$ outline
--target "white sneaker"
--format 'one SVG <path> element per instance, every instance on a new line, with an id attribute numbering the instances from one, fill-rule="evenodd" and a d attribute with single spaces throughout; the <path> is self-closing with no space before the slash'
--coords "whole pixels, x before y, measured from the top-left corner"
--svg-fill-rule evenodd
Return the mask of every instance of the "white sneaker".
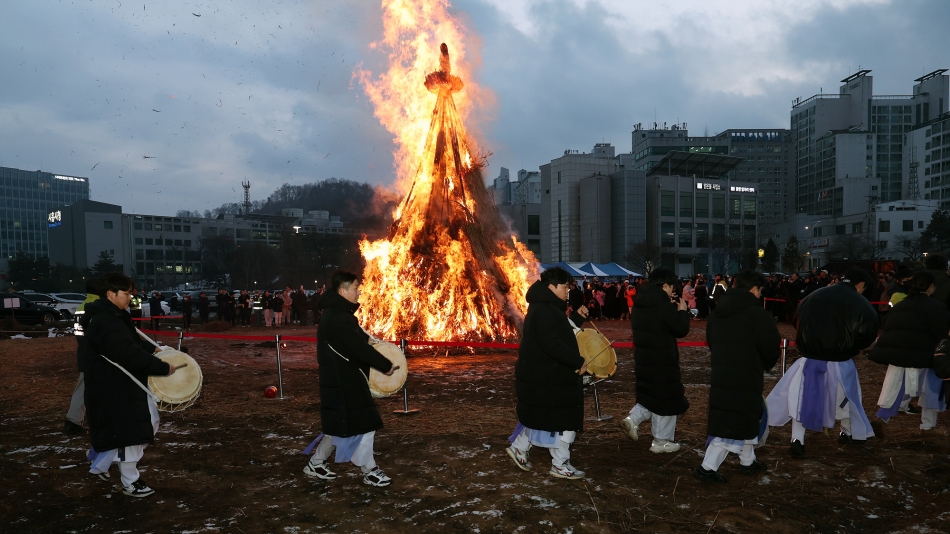
<path id="1" fill-rule="evenodd" d="M 560 466 L 552 466 L 550 473 L 553 477 L 568 479 L 577 479 L 584 478 L 585 474 L 584 472 L 575 468 L 568 461 Z"/>
<path id="2" fill-rule="evenodd" d="M 364 484 L 377 487 L 385 487 L 390 485 L 392 481 L 390 477 L 386 476 L 380 468 L 376 467 L 370 472 L 365 474 L 363 480 Z"/>
<path id="3" fill-rule="evenodd" d="M 638 427 L 639 423 L 634 420 L 632 415 L 628 415 L 627 417 L 621 420 L 620 424 L 623 429 L 632 440 L 637 441 L 638 439 Z"/>
<path id="4" fill-rule="evenodd" d="M 123 493 L 130 496 L 139 498 L 148 496 L 153 494 L 154 490 L 150 488 L 140 479 L 130 483 L 132 484 L 123 488 Z"/>
<path id="5" fill-rule="evenodd" d="M 507 455 L 514 461 L 518 468 L 524 471 L 531 471 L 531 465 L 527 457 L 527 451 L 519 450 L 512 445 L 506 448 Z"/>
<path id="6" fill-rule="evenodd" d="M 667 441 L 654 440 L 651 445 L 650 451 L 654 453 L 671 453 L 679 451 L 681 447 L 678 443 Z"/>
<path id="7" fill-rule="evenodd" d="M 305 475 L 318 478 L 324 480 L 333 480 L 337 478 L 337 474 L 330 470 L 327 462 L 322 462 L 318 464 L 314 464 L 309 461 L 303 471 Z"/>

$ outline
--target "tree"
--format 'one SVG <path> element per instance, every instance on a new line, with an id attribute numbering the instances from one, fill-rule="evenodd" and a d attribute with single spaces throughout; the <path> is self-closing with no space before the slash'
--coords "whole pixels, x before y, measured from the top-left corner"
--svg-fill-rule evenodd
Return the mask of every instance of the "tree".
<path id="1" fill-rule="evenodd" d="M 116 265 L 112 257 L 107 250 L 102 250 L 98 255 L 98 261 L 93 265 L 92 270 L 96 275 L 101 275 L 119 270 L 119 266 Z"/>
<path id="2" fill-rule="evenodd" d="M 770 237 L 764 248 L 764 252 L 762 260 L 762 267 L 764 271 L 769 272 L 775 271 L 779 260 L 779 252 L 777 246 Z"/>
<path id="3" fill-rule="evenodd" d="M 236 246 L 232 237 L 227 235 L 218 235 L 216 236 L 204 237 L 200 240 L 199 245 L 202 261 L 202 272 L 205 279 L 214 284 L 221 284 L 226 283 L 229 275 L 230 267 L 230 255 L 235 250 Z"/>
<path id="4" fill-rule="evenodd" d="M 644 240 L 636 243 L 632 243 L 624 258 L 631 267 L 636 270 L 647 276 L 661 264 L 663 254 L 670 251 L 664 247 L 654 244 L 647 240 Z"/>
<path id="5" fill-rule="evenodd" d="M 18 251 L 15 257 L 8 262 L 8 280 L 13 288 L 17 290 L 25 289 L 42 290 L 48 289 L 42 286 L 50 280 L 50 270 L 49 259 L 45 256 L 35 259 L 30 255 L 22 251 Z"/>
<path id="6" fill-rule="evenodd" d="M 892 244 L 890 248 L 896 252 L 901 254 L 913 261 L 917 261 L 923 257 L 923 253 L 926 251 L 927 247 L 926 241 L 922 235 L 915 236 L 911 235 L 902 234 L 894 236 L 892 240 Z"/>
<path id="7" fill-rule="evenodd" d="M 862 234 L 845 234 L 841 235 L 837 235 L 830 240 L 827 252 L 829 260 L 852 260 L 868 258 L 874 253 L 874 248 Z"/>
<path id="8" fill-rule="evenodd" d="M 802 261 L 798 240 L 795 236 L 791 236 L 788 241 L 783 252 L 781 261 L 783 270 L 789 272 L 796 272 L 801 269 Z"/>
<path id="9" fill-rule="evenodd" d="M 931 254 L 939 254 L 946 255 L 950 248 L 950 212 L 944 209 L 940 209 L 933 212 L 931 220 L 928 224 L 927 228 L 921 233 L 922 242 L 925 251 Z"/>

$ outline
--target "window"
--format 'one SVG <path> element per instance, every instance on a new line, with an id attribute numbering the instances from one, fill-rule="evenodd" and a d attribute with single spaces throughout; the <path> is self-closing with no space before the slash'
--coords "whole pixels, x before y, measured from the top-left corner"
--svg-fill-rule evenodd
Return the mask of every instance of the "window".
<path id="1" fill-rule="evenodd" d="M 113 221 L 103 221 L 103 228 L 106 229 L 113 229 Z"/>
<path id="2" fill-rule="evenodd" d="M 558 171 L 557 174 L 557 183 L 560 184 L 561 182 L 561 171 Z"/>
<path id="3" fill-rule="evenodd" d="M 661 247 L 675 247 L 675 236 L 674 238 L 675 227 L 673 222 L 661 222 Z"/>
<path id="4" fill-rule="evenodd" d="M 181 225 L 174 225 L 174 231 L 177 232 L 181 232 Z"/>
<path id="5" fill-rule="evenodd" d="M 185 247 L 191 247 L 191 240 L 184 240 L 183 243 Z"/>
<path id="6" fill-rule="evenodd" d="M 692 247 L 692 223 L 686 222 L 681 222 L 679 225 L 679 232 L 678 243 L 679 247 L 686 248 Z"/>
<path id="7" fill-rule="evenodd" d="M 888 220 L 879 220 L 879 227 L 878 231 L 881 232 L 890 232 L 890 221 Z"/>
<path id="8" fill-rule="evenodd" d="M 737 219 L 741 218 L 741 198 L 737 196 L 730 198 L 730 219 Z"/>
<path id="9" fill-rule="evenodd" d="M 693 201 L 691 193 L 680 192 L 680 217 L 693 218 L 692 200 Z"/>
<path id="10" fill-rule="evenodd" d="M 912 220 L 903 220 L 902 223 L 902 231 L 913 231 L 914 227 L 913 223 L 915 222 Z"/>
<path id="11" fill-rule="evenodd" d="M 133 242 L 137 245 L 142 245 L 143 243 L 143 238 L 135 238 Z"/>
<path id="12" fill-rule="evenodd" d="M 755 219 L 756 215 L 756 202 L 754 197 L 744 197 L 743 206 L 744 204 L 744 212 L 743 217 L 746 219 Z"/>
<path id="13" fill-rule="evenodd" d="M 822 228 L 820 227 L 814 227 L 813 232 L 813 237 L 821 237 L 822 235 Z"/>
<path id="14" fill-rule="evenodd" d="M 709 218 L 709 193 L 697 193 L 695 197 L 695 204 L 696 202 L 695 213 L 697 218 Z"/>
<path id="15" fill-rule="evenodd" d="M 530 235 L 536 235 L 540 234 L 540 215 L 528 215 L 528 224 L 527 233 Z"/>
<path id="16" fill-rule="evenodd" d="M 704 248 L 709 247 L 709 223 L 696 223 L 696 247 L 700 248 Z"/>
<path id="17" fill-rule="evenodd" d="M 917 227 L 918 229 L 922 229 L 924 227 L 923 225 L 923 221 L 921 220 L 922 221 L 917 221 Z"/>
<path id="18" fill-rule="evenodd" d="M 878 242 L 878 247 L 880 250 L 884 250 L 887 249 L 888 243 L 888 241 L 884 240 L 882 240 Z"/>
<path id="19" fill-rule="evenodd" d="M 144 222 L 145 230 L 152 230 L 152 224 L 150 223 L 145 223 Z"/>
<path id="20" fill-rule="evenodd" d="M 852 234 L 858 234 L 863 233 L 863 223 L 859 222 L 857 223 L 853 223 L 852 226 Z"/>
<path id="21" fill-rule="evenodd" d="M 142 230 L 143 228 L 143 224 L 141 223 L 136 222 L 135 224 L 134 222 L 134 229 L 137 230 Z"/>
<path id="22" fill-rule="evenodd" d="M 144 249 L 136 249 L 135 252 L 135 256 L 136 260 L 144 260 L 144 253 L 145 253 Z"/>
<path id="23" fill-rule="evenodd" d="M 846 225 L 837 225 L 835 228 L 835 235 L 845 235 L 846 233 Z"/>
<path id="24" fill-rule="evenodd" d="M 189 225 L 184 225 L 183 228 L 184 232 L 189 233 L 191 232 L 191 226 Z"/>
<path id="25" fill-rule="evenodd" d="M 725 196 L 721 194 L 714 194 L 712 198 L 712 218 L 725 218 Z"/>
<path id="26" fill-rule="evenodd" d="M 154 243 L 152 238 L 146 238 L 145 240 L 145 244 L 148 245 L 153 245 Z"/>
<path id="27" fill-rule="evenodd" d="M 660 208 L 660 216 L 675 216 L 675 201 L 674 192 L 670 191 L 661 191 Z"/>

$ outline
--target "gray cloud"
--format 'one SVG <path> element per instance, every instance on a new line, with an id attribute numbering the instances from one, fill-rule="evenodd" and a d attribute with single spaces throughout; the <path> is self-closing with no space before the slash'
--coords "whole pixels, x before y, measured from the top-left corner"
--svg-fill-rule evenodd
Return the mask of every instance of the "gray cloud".
<path id="1" fill-rule="evenodd" d="M 0 24 L 0 165 L 91 177 L 94 199 L 121 204 L 129 211 L 169 213 L 179 209 L 204 209 L 241 198 L 240 180 L 251 180 L 253 198 L 263 197 L 284 182 L 304 183 L 334 176 L 382 184 L 393 183 L 392 135 L 381 127 L 352 73 L 359 64 L 377 74 L 384 69 L 385 56 L 367 46 L 382 35 L 378 2 L 284 2 L 256 1 L 210 2 L 177 0 L 134 5 L 130 2 L 14 2 L 6 6 Z M 611 140 L 621 152 L 629 150 L 632 124 L 658 122 L 686 121 L 695 135 L 735 127 L 786 127 L 791 99 L 837 89 L 838 81 L 860 66 L 873 69 L 878 93 L 907 93 L 921 71 L 950 66 L 945 28 L 950 27 L 950 12 L 941 1 L 892 3 L 870 0 L 779 2 L 684 2 L 671 9 L 655 4 L 574 0 L 457 0 L 454 7 L 481 39 L 481 67 L 472 81 L 495 92 L 495 107 L 474 111 L 483 150 L 491 151 L 489 178 L 501 167 L 533 169 L 569 148 L 587 150 L 596 142 Z"/>

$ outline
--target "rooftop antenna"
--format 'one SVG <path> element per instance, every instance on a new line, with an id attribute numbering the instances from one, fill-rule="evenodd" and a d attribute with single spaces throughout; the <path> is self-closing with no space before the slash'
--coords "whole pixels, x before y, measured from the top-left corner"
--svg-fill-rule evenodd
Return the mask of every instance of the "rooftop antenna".
<path id="1" fill-rule="evenodd" d="M 250 182 L 248 181 L 242 181 L 242 186 L 244 190 L 244 216 L 249 215 L 251 205 L 249 196 Z"/>

